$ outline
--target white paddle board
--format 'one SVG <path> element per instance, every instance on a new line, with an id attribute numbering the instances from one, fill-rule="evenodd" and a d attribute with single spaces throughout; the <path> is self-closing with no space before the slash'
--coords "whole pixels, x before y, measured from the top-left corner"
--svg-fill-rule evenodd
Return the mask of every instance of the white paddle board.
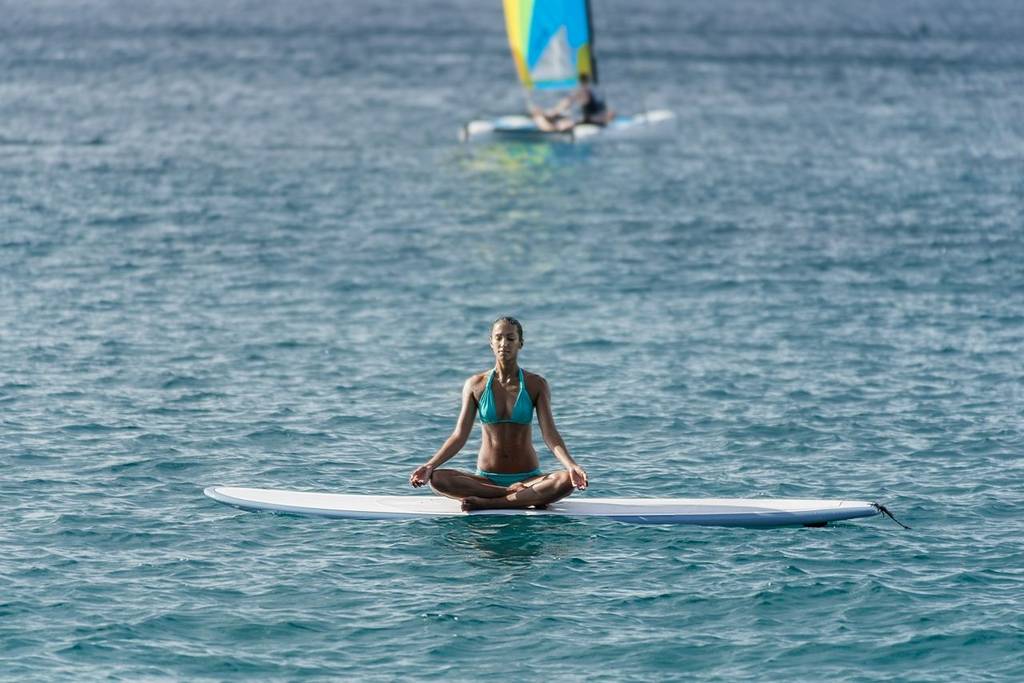
<path id="1" fill-rule="evenodd" d="M 833 521 L 872 516 L 881 511 L 871 502 L 847 500 L 758 499 L 620 498 L 593 498 L 573 496 L 542 509 L 513 509 L 461 511 L 459 501 L 434 495 L 376 496 L 218 486 L 205 488 L 204 493 L 214 500 L 243 509 L 353 519 L 391 520 L 490 515 L 562 516 L 601 518 L 640 524 L 682 524 L 720 526 L 765 527 L 801 525 L 820 525 Z"/>

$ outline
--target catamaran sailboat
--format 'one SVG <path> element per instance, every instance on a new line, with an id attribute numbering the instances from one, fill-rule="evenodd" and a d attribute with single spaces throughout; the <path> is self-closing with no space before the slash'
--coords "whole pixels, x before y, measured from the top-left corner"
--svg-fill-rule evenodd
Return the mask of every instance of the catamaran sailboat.
<path id="1" fill-rule="evenodd" d="M 529 96 L 532 90 L 571 90 L 580 85 L 580 76 L 585 76 L 592 85 L 597 83 L 597 64 L 593 52 L 593 35 L 589 0 L 503 0 L 507 35 L 520 82 Z M 565 130 L 543 130 L 530 115 L 505 115 L 492 120 L 475 120 L 465 124 L 460 132 L 460 138 L 465 141 L 486 137 L 525 139 L 557 139 L 576 140 L 604 133 L 621 131 L 656 124 L 673 118 L 672 112 L 665 110 L 652 110 L 629 116 L 617 116 L 607 124 L 579 123 Z"/>

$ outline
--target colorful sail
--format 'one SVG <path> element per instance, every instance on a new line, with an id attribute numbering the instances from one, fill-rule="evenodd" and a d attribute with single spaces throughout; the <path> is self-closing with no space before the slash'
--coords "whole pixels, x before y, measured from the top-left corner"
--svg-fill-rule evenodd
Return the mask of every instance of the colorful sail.
<path id="1" fill-rule="evenodd" d="M 596 71 L 592 54 L 592 38 L 588 0 L 504 0 L 504 9 L 509 42 L 520 80 L 525 87 L 544 89 L 568 89 L 576 86 L 580 75 L 585 74 L 596 83 Z"/>

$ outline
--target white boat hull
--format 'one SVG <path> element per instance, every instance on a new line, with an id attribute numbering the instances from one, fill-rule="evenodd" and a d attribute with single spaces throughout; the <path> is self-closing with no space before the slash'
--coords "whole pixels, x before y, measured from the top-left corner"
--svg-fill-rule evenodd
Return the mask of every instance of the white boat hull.
<path id="1" fill-rule="evenodd" d="M 469 141 L 490 138 L 532 140 L 554 140 L 573 141 L 649 127 L 674 119 L 674 114 L 667 110 L 653 110 L 630 116 L 617 117 L 606 126 L 591 124 L 578 124 L 568 131 L 556 132 L 541 130 L 531 117 L 523 115 L 509 115 L 490 120 L 474 120 L 465 125 L 460 132 L 460 140 Z"/>

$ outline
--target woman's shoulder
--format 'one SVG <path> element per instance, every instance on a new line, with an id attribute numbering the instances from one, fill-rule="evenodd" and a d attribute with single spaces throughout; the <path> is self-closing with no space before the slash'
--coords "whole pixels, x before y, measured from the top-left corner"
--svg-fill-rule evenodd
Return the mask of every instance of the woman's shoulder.
<path id="1" fill-rule="evenodd" d="M 525 381 L 529 390 L 534 391 L 539 391 L 547 387 L 547 382 L 544 377 L 537 373 L 528 371 L 524 369 L 523 372 Z"/>
<path id="2" fill-rule="evenodd" d="M 481 390 L 488 376 L 489 371 L 484 371 L 472 375 L 466 379 L 463 386 L 477 393 Z"/>

